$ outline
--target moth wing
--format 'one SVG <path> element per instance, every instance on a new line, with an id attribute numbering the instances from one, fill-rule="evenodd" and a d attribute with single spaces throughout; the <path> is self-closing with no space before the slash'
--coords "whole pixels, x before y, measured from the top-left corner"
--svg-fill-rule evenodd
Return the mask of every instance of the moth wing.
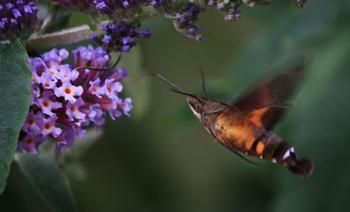
<path id="1" fill-rule="evenodd" d="M 282 118 L 285 112 L 288 108 L 288 101 L 294 94 L 296 90 L 298 84 L 304 75 L 304 70 L 305 68 L 304 63 L 299 63 L 292 66 L 283 71 L 276 76 L 269 80 L 261 84 L 251 91 L 234 101 L 233 106 L 243 113 L 253 122 L 257 125 L 267 130 L 272 129 L 277 122 Z"/>

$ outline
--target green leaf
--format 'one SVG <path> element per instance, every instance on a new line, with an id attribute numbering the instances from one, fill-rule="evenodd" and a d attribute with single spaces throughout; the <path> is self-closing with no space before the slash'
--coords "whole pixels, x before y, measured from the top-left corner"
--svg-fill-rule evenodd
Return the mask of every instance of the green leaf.
<path id="1" fill-rule="evenodd" d="M 1 98 L 0 107 L 0 193 L 2 193 L 5 187 L 7 178 L 12 160 L 16 149 L 19 133 L 27 114 L 31 99 L 31 73 L 28 67 L 28 58 L 25 50 L 22 44 L 18 41 L 8 44 L 4 44 L 0 45 L 0 94 Z"/>
<path id="2" fill-rule="evenodd" d="M 131 95 L 133 102 L 134 107 L 132 116 L 139 118 L 144 115 L 147 110 L 149 106 L 150 92 L 150 78 L 148 77 L 143 78 L 143 79 L 135 81 L 131 84 L 127 84 L 126 87 L 127 92 Z M 126 54 L 123 54 L 120 66 L 126 68 L 129 74 L 129 80 L 137 79 L 137 78 L 142 76 L 146 72 L 143 68 L 142 53 L 140 45 L 132 49 L 130 53 Z"/>
<path id="3" fill-rule="evenodd" d="M 76 212 L 78 211 L 75 205 L 68 181 L 66 177 L 53 159 L 47 156 L 34 156 L 26 154 L 23 154 L 18 157 L 18 162 L 21 169 L 30 181 L 43 200 L 47 203 L 50 208 L 57 212 Z"/>

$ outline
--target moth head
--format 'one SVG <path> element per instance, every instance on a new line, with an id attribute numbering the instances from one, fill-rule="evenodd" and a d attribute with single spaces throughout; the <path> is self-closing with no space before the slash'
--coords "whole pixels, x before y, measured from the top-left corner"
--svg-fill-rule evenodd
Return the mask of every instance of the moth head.
<path id="1" fill-rule="evenodd" d="M 202 98 L 189 93 L 184 92 L 179 90 L 171 89 L 173 92 L 186 96 L 187 101 L 190 108 L 195 116 L 199 119 L 201 119 L 201 115 L 205 104 L 205 102 Z"/>
<path id="2" fill-rule="evenodd" d="M 198 118 L 200 118 L 203 110 L 204 103 L 201 98 L 194 96 L 190 95 L 192 96 L 187 95 L 187 101 L 191 110 L 192 110 L 193 114 Z"/>

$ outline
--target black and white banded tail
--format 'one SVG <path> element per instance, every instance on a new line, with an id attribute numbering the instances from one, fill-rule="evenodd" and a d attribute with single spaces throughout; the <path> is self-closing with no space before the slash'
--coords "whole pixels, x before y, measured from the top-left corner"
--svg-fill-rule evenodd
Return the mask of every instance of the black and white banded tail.
<path id="1" fill-rule="evenodd" d="M 262 157 L 266 159 L 270 160 L 275 163 L 278 163 L 287 167 L 289 171 L 298 176 L 302 176 L 307 177 L 312 174 L 313 166 L 311 161 L 307 159 L 299 157 L 295 152 L 293 147 L 274 134 L 272 133 L 267 133 L 267 136 L 263 137 L 259 142 L 264 143 L 264 149 L 262 153 Z"/>

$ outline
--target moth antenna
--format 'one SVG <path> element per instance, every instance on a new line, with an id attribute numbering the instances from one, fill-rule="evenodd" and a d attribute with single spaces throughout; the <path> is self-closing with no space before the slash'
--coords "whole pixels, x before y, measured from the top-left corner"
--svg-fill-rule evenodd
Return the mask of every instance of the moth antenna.
<path id="1" fill-rule="evenodd" d="M 203 68 L 201 64 L 199 68 L 200 73 L 202 88 L 202 90 L 204 97 L 207 97 L 206 86 L 205 82 L 205 78 Z"/>
<path id="2" fill-rule="evenodd" d="M 87 66 L 80 66 L 73 69 L 73 70 L 88 69 L 96 71 L 109 71 L 114 68 L 118 65 L 120 61 L 122 56 L 121 53 L 119 53 L 117 58 L 116 60 L 111 66 L 107 67 L 103 67 L 99 68 Z"/>

